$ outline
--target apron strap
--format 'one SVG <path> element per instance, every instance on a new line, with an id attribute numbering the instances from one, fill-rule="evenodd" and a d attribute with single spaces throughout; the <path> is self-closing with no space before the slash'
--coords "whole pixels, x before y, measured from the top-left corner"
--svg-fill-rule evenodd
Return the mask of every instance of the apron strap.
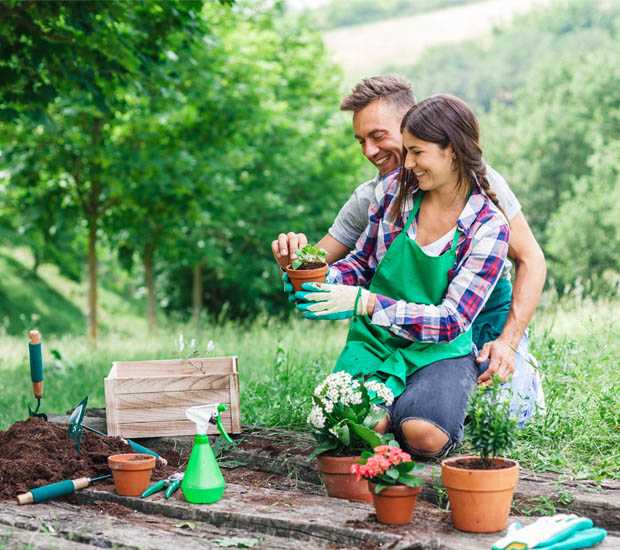
<path id="1" fill-rule="evenodd" d="M 417 215 L 419 211 L 421 202 L 423 195 L 423 191 L 418 191 L 414 200 L 414 205 L 411 213 L 409 218 L 406 223 L 402 231 L 406 234 L 413 221 Z"/>

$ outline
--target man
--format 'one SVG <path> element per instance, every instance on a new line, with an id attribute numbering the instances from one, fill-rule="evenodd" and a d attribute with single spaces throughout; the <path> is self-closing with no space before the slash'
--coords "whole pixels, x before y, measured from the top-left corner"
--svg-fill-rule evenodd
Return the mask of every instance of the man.
<path id="1" fill-rule="evenodd" d="M 352 93 L 343 99 L 340 108 L 353 113 L 353 127 L 356 140 L 360 143 L 362 154 L 379 170 L 376 177 L 358 186 L 340 211 L 329 231 L 317 244 L 328 252 L 327 261 L 331 264 L 347 255 L 363 232 L 368 222 L 368 207 L 374 198 L 374 192 L 380 180 L 400 168 L 402 160 L 402 143 L 400 124 L 404 114 L 416 103 L 410 84 L 398 76 L 380 76 L 363 80 L 354 87 Z M 505 382 L 515 369 L 515 353 L 538 304 L 546 276 L 546 265 L 543 253 L 521 211 L 521 205 L 506 183 L 503 177 L 489 167 L 488 179 L 510 224 L 509 256 L 516 266 L 512 301 L 505 325 L 494 339 L 484 344 L 477 359 L 480 363 L 489 359 L 489 368 L 478 377 L 478 383 L 486 383 L 496 372 Z M 272 251 L 280 266 L 284 267 L 294 258 L 296 250 L 308 242 L 304 233 L 281 233 L 272 243 Z M 484 309 L 474 323 L 474 332 L 485 317 Z M 508 261 L 502 276 L 510 278 L 511 265 Z"/>

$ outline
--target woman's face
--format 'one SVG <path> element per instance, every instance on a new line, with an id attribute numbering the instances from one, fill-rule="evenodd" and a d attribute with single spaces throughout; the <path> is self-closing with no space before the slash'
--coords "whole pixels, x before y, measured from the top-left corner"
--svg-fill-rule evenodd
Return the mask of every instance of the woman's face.
<path id="1" fill-rule="evenodd" d="M 403 133 L 403 143 L 406 153 L 404 164 L 405 168 L 415 173 L 420 189 L 427 191 L 434 190 L 446 185 L 455 185 L 457 181 L 457 172 L 453 160 L 453 148 L 449 146 L 443 149 L 437 144 L 421 140 L 406 130 Z"/>

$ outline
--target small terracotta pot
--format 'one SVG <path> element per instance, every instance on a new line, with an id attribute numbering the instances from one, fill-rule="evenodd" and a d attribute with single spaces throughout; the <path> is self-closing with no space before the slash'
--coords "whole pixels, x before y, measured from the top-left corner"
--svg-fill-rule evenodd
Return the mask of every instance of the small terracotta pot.
<path id="1" fill-rule="evenodd" d="M 441 465 L 443 486 L 447 489 L 453 524 L 455 528 L 465 532 L 484 533 L 498 532 L 506 528 L 511 507 L 512 499 L 519 477 L 519 464 L 515 461 L 503 458 L 496 458 L 492 459 L 495 464 L 509 464 L 509 467 L 490 469 L 470 469 L 457 466 L 454 462 L 480 460 L 478 456 L 462 456 L 444 460 Z"/>
<path id="2" fill-rule="evenodd" d="M 355 476 L 350 473 L 351 466 L 359 461 L 360 456 L 338 457 L 332 456 L 320 455 L 317 459 L 318 467 L 321 478 L 327 491 L 328 496 L 350 500 L 364 502 L 372 503 L 372 496 L 369 490 L 367 480 L 363 479 L 356 481 Z"/>
<path id="3" fill-rule="evenodd" d="M 414 488 L 404 485 L 397 485 L 384 488 L 379 494 L 375 493 L 375 485 L 369 481 L 369 487 L 375 508 L 377 519 L 380 523 L 391 525 L 403 525 L 411 522 L 416 504 L 418 495 L 421 491 L 421 487 Z"/>
<path id="4" fill-rule="evenodd" d="M 320 267 L 312 269 L 298 270 L 292 269 L 290 265 L 286 267 L 286 271 L 295 291 L 299 291 L 303 290 L 300 286 L 304 283 L 309 282 L 324 283 L 328 269 L 328 265 L 326 264 Z"/>
<path id="5" fill-rule="evenodd" d="M 112 472 L 116 493 L 123 496 L 138 496 L 142 494 L 149 485 L 151 479 L 151 475 L 156 463 L 156 458 L 152 455 L 133 453 L 126 453 L 114 455 L 108 457 L 108 465 Z"/>

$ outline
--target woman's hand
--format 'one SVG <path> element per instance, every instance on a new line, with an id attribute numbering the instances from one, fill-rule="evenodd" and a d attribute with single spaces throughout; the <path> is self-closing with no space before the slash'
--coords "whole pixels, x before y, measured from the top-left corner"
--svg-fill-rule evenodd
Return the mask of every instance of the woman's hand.
<path id="1" fill-rule="evenodd" d="M 303 312 L 305 318 L 311 319 L 334 320 L 347 319 L 357 315 L 371 314 L 374 307 L 375 295 L 362 287 L 336 284 L 302 283 L 302 291 L 294 293 L 298 309 Z"/>

